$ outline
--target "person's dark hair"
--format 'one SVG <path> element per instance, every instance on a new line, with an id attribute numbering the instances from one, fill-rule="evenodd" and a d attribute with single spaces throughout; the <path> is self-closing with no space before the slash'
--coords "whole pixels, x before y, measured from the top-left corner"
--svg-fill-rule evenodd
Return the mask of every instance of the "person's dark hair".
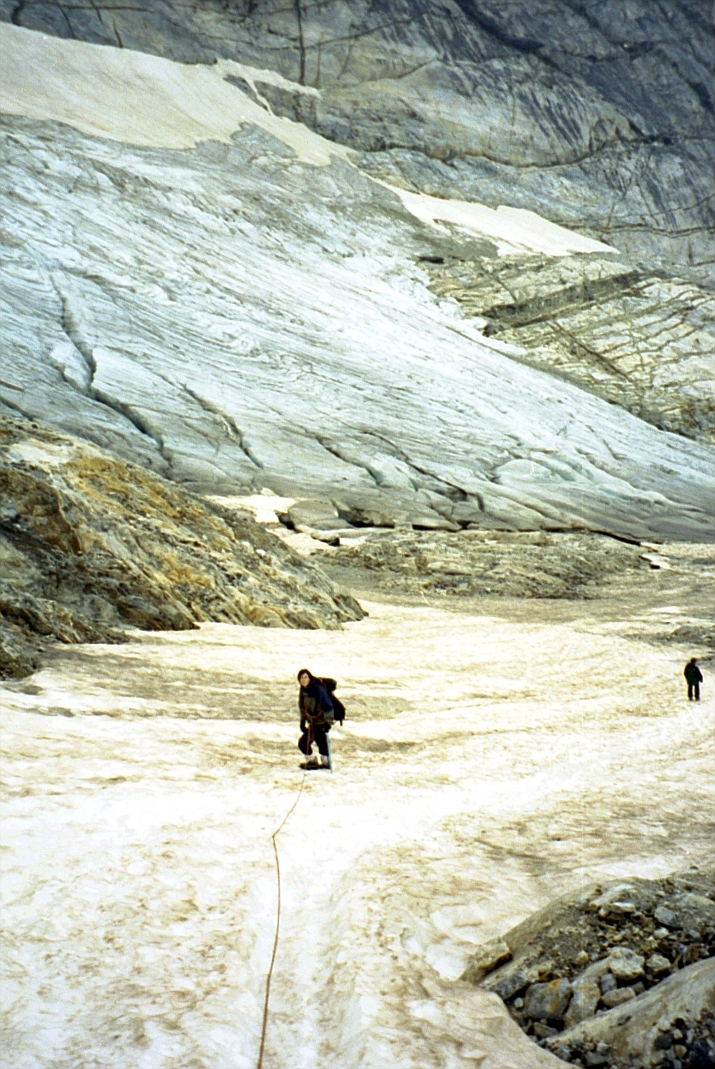
<path id="1" fill-rule="evenodd" d="M 303 668 L 298 671 L 297 676 L 298 681 L 300 682 L 300 677 L 304 674 L 308 675 L 310 681 L 312 682 L 315 678 L 311 672 L 307 668 Z"/>

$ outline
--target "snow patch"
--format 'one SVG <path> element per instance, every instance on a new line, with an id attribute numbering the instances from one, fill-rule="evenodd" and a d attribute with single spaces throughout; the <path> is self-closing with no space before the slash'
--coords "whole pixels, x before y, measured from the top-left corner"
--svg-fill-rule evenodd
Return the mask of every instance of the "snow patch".
<path id="1" fill-rule="evenodd" d="M 537 252 L 552 256 L 598 252 L 614 253 L 618 251 L 605 244 L 578 234 L 551 222 L 530 211 L 501 205 L 496 210 L 475 202 L 448 200 L 413 192 L 397 187 L 389 186 L 400 199 L 407 210 L 417 218 L 443 232 L 449 231 L 439 223 L 449 223 L 473 234 L 489 238 L 495 242 L 500 255 L 516 255 Z"/>
<path id="2" fill-rule="evenodd" d="M 183 64 L 141 52 L 51 37 L 9 24 L 1 24 L 0 39 L 3 61 L 0 71 L 0 112 L 43 121 L 60 121 L 88 134 L 136 145 L 180 149 L 192 148 L 205 139 L 227 142 L 245 122 L 259 126 L 291 148 L 302 162 L 323 167 L 335 156 L 347 159 L 348 149 L 324 139 L 302 125 L 274 115 L 225 79 L 230 73 L 252 81 L 276 82 L 277 76 L 224 59 L 212 65 Z"/>

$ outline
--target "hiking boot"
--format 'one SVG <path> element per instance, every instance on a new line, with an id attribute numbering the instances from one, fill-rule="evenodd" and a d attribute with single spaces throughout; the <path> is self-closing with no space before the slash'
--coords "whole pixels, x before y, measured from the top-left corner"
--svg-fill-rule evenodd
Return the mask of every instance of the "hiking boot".
<path id="1" fill-rule="evenodd" d="M 299 767 L 302 769 L 309 770 L 319 769 L 320 765 L 316 759 L 312 759 L 302 762 Z"/>

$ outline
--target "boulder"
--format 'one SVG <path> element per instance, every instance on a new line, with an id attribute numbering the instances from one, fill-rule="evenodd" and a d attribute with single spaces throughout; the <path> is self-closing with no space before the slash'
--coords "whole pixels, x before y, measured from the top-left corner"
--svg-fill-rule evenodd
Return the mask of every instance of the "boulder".
<path id="1" fill-rule="evenodd" d="M 498 982 L 489 984 L 489 989 L 505 1001 L 507 1001 L 530 985 L 538 981 L 540 971 L 537 965 L 518 967 L 500 975 Z"/>
<path id="2" fill-rule="evenodd" d="M 588 971 L 572 982 L 572 996 L 564 1019 L 565 1027 L 569 1028 L 593 1016 L 596 1012 L 601 996 L 597 973 Z"/>
<path id="3" fill-rule="evenodd" d="M 646 968 L 653 976 L 660 976 L 670 971 L 671 963 L 664 955 L 658 953 L 654 953 L 646 960 Z"/>
<path id="4" fill-rule="evenodd" d="M 601 1000 L 604 1006 L 609 1009 L 620 1005 L 636 997 L 635 992 L 632 987 L 624 987 L 610 990 L 604 993 Z"/>
<path id="5" fill-rule="evenodd" d="M 674 1022 L 695 1023 L 715 1007 L 715 958 L 710 958 L 681 970 L 650 990 L 586 1021 L 569 1028 L 546 1042 L 547 1048 L 569 1060 L 569 1052 L 595 1048 L 600 1041 L 607 1045 L 611 1052 L 609 1064 L 621 1066 L 637 1061 L 646 1066 L 663 1049 L 659 1038 L 676 1026 Z"/>
<path id="6" fill-rule="evenodd" d="M 337 510 L 331 501 L 318 499 L 309 499 L 298 501 L 289 508 L 285 517 L 289 524 L 299 531 L 310 533 L 314 531 L 328 532 L 349 527 L 344 518 L 340 517 Z"/>
<path id="7" fill-rule="evenodd" d="M 480 947 L 470 958 L 461 979 L 476 984 L 495 969 L 511 959 L 512 953 L 507 944 L 500 940 L 495 940 Z"/>
<path id="8" fill-rule="evenodd" d="M 630 982 L 636 980 L 644 974 L 644 958 L 626 947 L 617 947 L 610 952 L 608 959 L 610 971 L 618 982 Z"/>
<path id="9" fill-rule="evenodd" d="M 669 929 L 698 930 L 708 926 L 715 925 L 715 901 L 705 895 L 689 892 L 684 892 L 670 898 L 664 903 L 663 912 L 667 911 L 669 915 L 668 921 L 660 921 Z"/>
<path id="10" fill-rule="evenodd" d="M 565 979 L 556 979 L 550 982 L 533 984 L 528 989 L 525 996 L 523 1012 L 524 1016 L 532 1019 L 547 1020 L 562 1020 L 568 1007 L 572 992 L 571 983 Z"/>

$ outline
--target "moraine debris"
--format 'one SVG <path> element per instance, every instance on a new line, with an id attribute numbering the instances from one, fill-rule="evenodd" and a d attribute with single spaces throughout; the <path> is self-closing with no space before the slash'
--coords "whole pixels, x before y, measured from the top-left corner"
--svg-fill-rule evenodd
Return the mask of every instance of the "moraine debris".
<path id="1" fill-rule="evenodd" d="M 511 930 L 499 943 L 504 952 L 497 958 L 489 945 L 477 949 L 461 978 L 498 994 L 525 1033 L 564 1061 L 580 1066 L 604 1066 L 610 1069 L 704 1069 L 715 1064 L 715 872 L 694 869 L 657 880 L 634 879 L 590 886 L 581 892 L 561 897 Z"/>

